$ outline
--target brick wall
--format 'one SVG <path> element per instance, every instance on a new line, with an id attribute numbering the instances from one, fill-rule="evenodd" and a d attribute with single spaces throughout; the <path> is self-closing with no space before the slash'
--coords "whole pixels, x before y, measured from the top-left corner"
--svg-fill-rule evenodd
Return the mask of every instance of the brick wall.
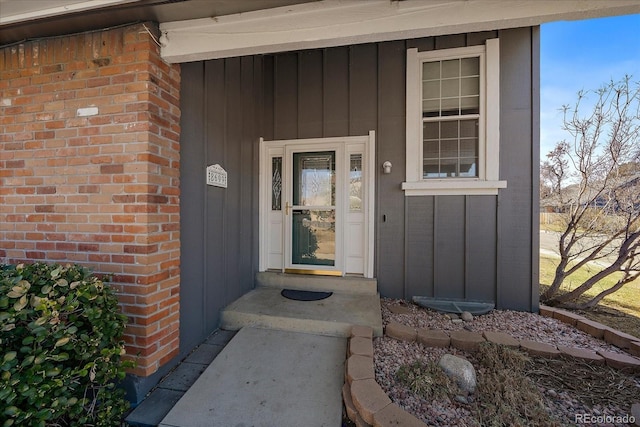
<path id="1" fill-rule="evenodd" d="M 32 41 L 0 49 L 0 263 L 12 263 L 21 261 L 74 262 L 88 266 L 95 271 L 112 275 L 112 283 L 118 291 L 123 311 L 129 318 L 126 339 L 129 355 L 139 355 L 134 375 L 148 376 L 178 353 L 179 333 L 179 116 L 180 68 L 161 61 L 158 48 L 144 27 L 158 33 L 152 23 L 90 33 Z"/>

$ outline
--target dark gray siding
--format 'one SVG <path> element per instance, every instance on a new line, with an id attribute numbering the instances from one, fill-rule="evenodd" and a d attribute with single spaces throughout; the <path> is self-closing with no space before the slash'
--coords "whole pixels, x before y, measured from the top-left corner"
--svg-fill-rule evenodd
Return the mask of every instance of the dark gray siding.
<path id="1" fill-rule="evenodd" d="M 262 61 L 260 56 L 184 64 L 182 68 L 181 205 L 181 352 L 189 351 L 218 326 L 220 309 L 253 288 L 253 280 L 257 265 L 257 222 L 258 214 L 257 191 L 258 152 L 257 146 L 262 120 Z M 228 189 L 204 185 L 206 166 L 219 163 L 228 172 Z"/>
<path id="2" fill-rule="evenodd" d="M 508 188 L 501 191 L 498 197 L 498 244 L 499 268 L 497 301 L 499 306 L 522 310 L 538 310 L 537 290 L 538 286 L 538 231 L 539 223 L 537 217 L 539 154 L 538 134 L 539 124 L 539 57 L 538 53 L 539 29 L 528 29 L 516 29 L 501 32 L 501 84 L 501 122 L 500 173 L 503 179 L 508 180 Z"/>
<path id="3" fill-rule="evenodd" d="M 406 219 L 406 298 L 416 295 L 494 301 L 499 308 L 536 311 L 538 307 L 538 223 L 537 219 L 539 139 L 539 31 L 537 27 L 500 31 L 501 55 L 500 179 L 508 181 L 508 188 L 500 191 L 499 196 L 441 196 L 408 198 Z M 463 39 L 458 35 L 445 40 L 435 39 L 436 48 L 460 47 Z M 476 44 L 496 35 L 490 32 L 466 35 L 467 44 Z M 413 45 L 421 50 L 429 50 L 431 44 L 422 42 Z"/>
<path id="4" fill-rule="evenodd" d="M 379 43 L 185 64 L 183 68 L 182 177 L 182 323 L 183 343 L 195 343 L 217 326 L 219 310 L 252 287 L 257 264 L 257 230 L 258 138 L 283 139 L 360 135 L 376 130 L 376 271 L 381 295 L 397 298 L 410 298 L 415 295 L 495 301 L 501 308 L 537 310 L 537 231 L 538 112 L 539 61 L 537 27 Z M 428 50 L 475 45 L 499 35 L 501 42 L 501 112 L 500 177 L 509 184 L 498 196 L 441 196 L 405 197 L 400 185 L 405 178 L 405 86 L 406 48 Z M 204 167 L 218 162 L 230 172 L 228 190 L 204 186 Z M 393 162 L 392 174 L 382 175 L 380 166 L 386 160 Z"/>
<path id="5" fill-rule="evenodd" d="M 533 284 L 537 282 L 537 261 L 533 241 L 536 231 L 534 194 L 537 163 L 534 108 L 538 84 L 536 43 L 537 29 L 524 29 L 466 34 L 272 55 L 265 62 L 265 77 L 273 74 L 273 81 L 265 80 L 265 88 L 274 88 L 273 102 L 265 97 L 265 118 L 273 117 L 273 125 L 265 124 L 267 129 L 275 129 L 267 138 L 282 139 L 366 134 L 370 130 L 376 130 L 376 165 L 388 160 L 394 165 L 391 175 L 376 173 L 376 275 L 382 295 L 399 298 L 410 298 L 415 295 L 494 301 L 500 306 L 528 310 L 536 309 Z M 400 187 L 405 175 L 405 51 L 411 47 L 428 50 L 476 45 L 497 36 L 501 39 L 502 112 L 501 123 L 501 179 L 508 180 L 508 189 L 500 196 L 467 196 L 405 197 Z"/>
<path id="6" fill-rule="evenodd" d="M 407 247 L 406 298 L 418 295 L 442 298 L 464 299 L 478 301 L 495 301 L 496 287 L 496 196 L 429 196 L 427 197 L 411 197 L 407 199 L 407 219 L 406 223 Z"/>

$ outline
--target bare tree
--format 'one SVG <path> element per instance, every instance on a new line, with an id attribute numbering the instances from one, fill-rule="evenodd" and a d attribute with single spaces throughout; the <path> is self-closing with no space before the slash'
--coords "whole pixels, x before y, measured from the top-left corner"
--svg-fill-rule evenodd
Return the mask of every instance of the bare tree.
<path id="1" fill-rule="evenodd" d="M 546 205 L 553 204 L 561 213 L 564 229 L 560 236 L 558 250 L 560 257 L 553 282 L 540 299 L 546 303 L 575 308 L 591 308 L 604 298 L 640 276 L 640 85 L 626 76 L 622 81 L 610 83 L 595 92 L 579 92 L 576 104 L 572 107 L 564 106 L 563 128 L 570 137 L 558 143 L 541 166 L 541 186 Z M 599 270 L 568 293 L 559 293 L 562 284 L 582 267 L 591 262 L 598 262 Z M 585 302 L 578 302 L 578 298 L 602 280 L 618 272 L 616 283 Z M 590 97 L 595 98 L 595 102 L 587 107 Z M 589 113 L 581 114 L 586 109 Z"/>

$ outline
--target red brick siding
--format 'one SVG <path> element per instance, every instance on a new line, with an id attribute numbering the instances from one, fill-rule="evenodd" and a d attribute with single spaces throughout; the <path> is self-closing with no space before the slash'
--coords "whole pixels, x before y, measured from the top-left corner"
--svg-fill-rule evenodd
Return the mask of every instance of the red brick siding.
<path id="1" fill-rule="evenodd" d="M 157 46 L 141 24 L 118 29 L 33 41 L 0 49 L 0 262 L 42 261 L 83 263 L 99 273 L 110 274 L 130 323 L 125 337 L 130 355 L 140 354 L 134 374 L 148 376 L 179 352 L 179 133 L 179 102 L 180 68 L 162 61 Z M 97 108 L 97 114 L 84 116 L 88 108 Z M 144 24 L 152 31 L 157 31 L 152 24 Z"/>

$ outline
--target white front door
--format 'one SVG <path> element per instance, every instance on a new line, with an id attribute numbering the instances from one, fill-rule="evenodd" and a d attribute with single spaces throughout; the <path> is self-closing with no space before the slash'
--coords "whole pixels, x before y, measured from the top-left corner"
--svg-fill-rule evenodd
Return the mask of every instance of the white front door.
<path id="1" fill-rule="evenodd" d="M 268 141 L 261 141 L 260 204 L 260 271 L 271 270 L 308 274 L 342 275 L 351 274 L 372 277 L 373 271 L 373 158 L 374 133 L 366 136 L 355 137 Z"/>

